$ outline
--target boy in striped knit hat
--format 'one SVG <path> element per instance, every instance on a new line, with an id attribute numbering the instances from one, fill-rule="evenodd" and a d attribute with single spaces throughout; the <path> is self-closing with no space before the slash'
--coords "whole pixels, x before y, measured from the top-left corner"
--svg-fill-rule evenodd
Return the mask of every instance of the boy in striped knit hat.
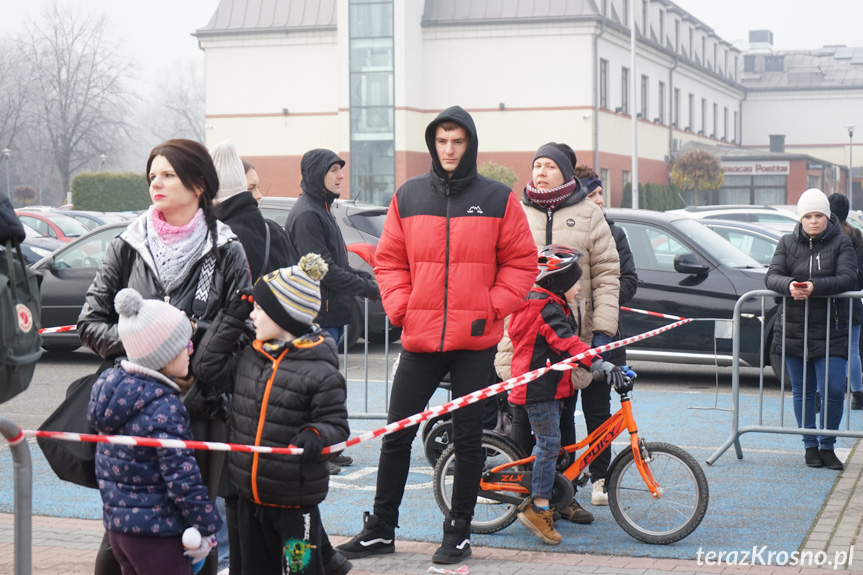
<path id="1" fill-rule="evenodd" d="M 322 456 L 322 448 L 348 439 L 345 380 L 339 372 L 336 342 L 313 321 L 321 307 L 320 280 L 327 271 L 327 264 L 318 254 L 307 254 L 294 266 L 265 274 L 255 284 L 244 310 L 223 310 L 215 319 L 193 358 L 195 369 L 207 381 L 233 382 L 231 409 L 232 442 L 272 447 L 303 447 L 302 455 L 278 455 L 230 451 L 228 460 L 230 476 L 239 491 L 238 522 L 241 535 L 240 553 L 243 572 L 265 575 L 297 572 L 306 575 L 343 575 L 349 572 L 352 564 L 332 547 L 321 522 L 318 506 L 327 495 L 329 476 L 327 461 L 332 455 Z M 253 344 L 237 349 L 251 305 L 251 316 L 257 337 Z"/>

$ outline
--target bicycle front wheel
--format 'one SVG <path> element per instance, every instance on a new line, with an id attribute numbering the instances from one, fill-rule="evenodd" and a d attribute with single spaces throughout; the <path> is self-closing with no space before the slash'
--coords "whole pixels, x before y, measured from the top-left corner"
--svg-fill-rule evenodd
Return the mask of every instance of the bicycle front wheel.
<path id="1" fill-rule="evenodd" d="M 638 469 L 631 449 L 627 449 L 613 466 L 607 485 L 610 509 L 617 523 L 630 535 L 640 541 L 652 544 L 669 544 L 683 539 L 697 528 L 707 511 L 709 496 L 707 479 L 698 462 L 686 451 L 674 445 L 654 442 L 644 444 L 649 457 L 645 462 L 648 466 L 653 477 L 662 490 L 662 497 L 654 498 Z"/>
<path id="2" fill-rule="evenodd" d="M 493 533 L 503 529 L 515 521 L 519 504 L 526 495 L 516 493 L 492 492 L 485 492 L 481 490 L 478 495 L 470 531 L 477 533 Z M 433 481 L 433 489 L 436 502 L 444 515 L 448 515 L 451 509 L 455 462 L 455 445 L 451 442 L 440 456 L 435 467 Z M 508 462 L 516 461 L 523 458 L 518 449 L 506 438 L 486 432 L 481 439 L 486 458 L 484 469 L 488 470 Z M 506 501 L 492 499 L 501 495 Z M 513 473 L 521 468 L 512 468 Z M 484 493 L 489 496 L 484 498 Z"/>

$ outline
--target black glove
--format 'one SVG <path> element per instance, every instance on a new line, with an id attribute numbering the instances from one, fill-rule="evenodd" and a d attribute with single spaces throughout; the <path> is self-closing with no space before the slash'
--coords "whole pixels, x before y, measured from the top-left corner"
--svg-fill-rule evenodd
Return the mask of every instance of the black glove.
<path id="1" fill-rule="evenodd" d="M 320 457 L 323 447 L 323 442 L 321 438 L 316 432 L 311 429 L 306 429 L 297 434 L 291 441 L 292 445 L 303 449 L 303 453 L 299 456 L 301 462 L 306 463 L 314 462 Z"/>
<path id="2" fill-rule="evenodd" d="M 373 281 L 369 281 L 367 287 L 365 297 L 371 301 L 376 302 L 381 300 L 381 296 L 378 285 Z"/>
<path id="3" fill-rule="evenodd" d="M 375 279 L 373 275 L 367 271 L 353 268 L 352 269 L 355 273 L 361 277 L 366 280 L 373 280 Z"/>
<path id="4" fill-rule="evenodd" d="M 229 316 L 242 322 L 249 318 L 251 312 L 254 308 L 253 299 L 251 294 L 238 291 L 235 296 L 229 303 L 225 313 Z"/>
<path id="5" fill-rule="evenodd" d="M 599 359 L 595 361 L 591 366 L 590 370 L 593 375 L 593 380 L 598 381 L 604 379 L 607 384 L 615 389 L 623 388 L 625 386 L 624 373 L 620 367 L 615 365 L 610 362 Z"/>

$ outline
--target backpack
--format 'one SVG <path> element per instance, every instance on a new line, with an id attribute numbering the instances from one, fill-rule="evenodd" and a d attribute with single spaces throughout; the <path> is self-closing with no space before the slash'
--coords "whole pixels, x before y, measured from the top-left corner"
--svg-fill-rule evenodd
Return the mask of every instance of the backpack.
<path id="1" fill-rule="evenodd" d="M 20 241 L 26 235 L 8 200 L 4 199 L 0 201 L 0 245 L 4 248 L 0 253 L 0 336 L 0 403 L 8 401 L 28 388 L 38 360 L 42 355 L 40 330 L 41 325 L 41 305 L 39 287 L 40 275 L 29 269 L 20 249 Z"/>

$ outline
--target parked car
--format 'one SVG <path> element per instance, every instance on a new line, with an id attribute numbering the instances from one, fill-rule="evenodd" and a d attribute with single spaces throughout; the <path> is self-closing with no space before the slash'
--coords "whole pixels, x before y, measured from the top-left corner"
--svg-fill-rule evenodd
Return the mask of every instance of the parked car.
<path id="1" fill-rule="evenodd" d="M 23 256 L 29 265 L 41 259 L 48 256 L 53 252 L 66 244 L 66 243 L 56 239 L 39 234 L 35 229 L 22 222 L 26 234 L 26 238 L 21 244 Z"/>
<path id="2" fill-rule="evenodd" d="M 780 238 L 785 234 L 771 227 L 741 221 L 710 219 L 702 219 L 700 223 L 717 233 L 743 252 L 764 265 L 769 265 Z"/>
<path id="3" fill-rule="evenodd" d="M 765 289 L 764 278 L 767 268 L 729 243 L 718 234 L 684 215 L 646 210 L 610 209 L 606 212 L 627 234 L 634 258 L 638 275 L 638 290 L 628 307 L 689 318 L 731 319 L 734 307 L 739 297 L 748 291 Z M 721 338 L 715 341 L 715 321 L 696 321 L 627 346 L 628 359 L 680 363 L 731 365 L 732 339 Z M 773 333 L 773 319 L 777 308 L 770 302 L 762 319 L 760 303 L 754 301 L 744 309 L 742 320 L 741 365 L 758 366 L 760 362 L 760 328 L 763 322 L 767 326 L 764 358 L 767 365 L 770 360 L 769 348 Z M 630 336 L 649 331 L 670 323 L 669 319 L 622 311 L 623 336 Z M 714 341 L 717 356 L 714 360 Z"/>
<path id="4" fill-rule="evenodd" d="M 16 210 L 16 214 L 22 222 L 30 226 L 42 235 L 48 236 L 62 241 L 68 243 L 77 238 L 84 236 L 89 230 L 82 224 L 69 216 L 56 212 Z"/>
<path id="5" fill-rule="evenodd" d="M 124 217 L 118 214 L 94 211 L 64 210 L 62 214 L 73 218 L 83 225 L 89 230 L 95 229 L 103 225 L 111 223 L 117 223 L 134 219 L 135 215 L 131 218 Z"/>
<path id="6" fill-rule="evenodd" d="M 42 325 L 47 328 L 75 325 L 84 303 L 87 291 L 94 279 L 108 246 L 114 238 L 125 230 L 129 222 L 122 222 L 107 225 L 85 234 L 32 265 L 32 269 L 42 272 L 41 296 L 42 304 Z M 50 351 L 74 350 L 81 345 L 76 331 L 43 335 L 43 347 Z"/>
<path id="7" fill-rule="evenodd" d="M 372 264 L 373 253 L 382 233 L 387 211 L 386 207 L 349 200 L 335 200 L 332 209 L 338 223 L 348 250 L 348 260 L 351 267 L 373 273 Z M 291 209 L 298 198 L 266 197 L 258 204 L 263 215 L 284 227 Z M 370 302 L 368 306 L 369 342 L 374 343 L 383 343 L 385 334 L 385 313 L 381 302 Z M 353 345 L 364 333 L 364 301 L 357 296 L 352 313 L 352 322 L 347 334 L 349 347 Z M 400 337 L 401 329 L 390 327 L 390 342 L 396 341 Z"/>
<path id="8" fill-rule="evenodd" d="M 672 210 L 668 213 L 680 215 L 694 219 L 718 219 L 751 222 L 773 227 L 785 233 L 791 232 L 798 221 L 795 212 L 791 212 L 771 206 L 763 205 L 712 205 L 710 206 L 690 206 L 683 209 Z"/>

